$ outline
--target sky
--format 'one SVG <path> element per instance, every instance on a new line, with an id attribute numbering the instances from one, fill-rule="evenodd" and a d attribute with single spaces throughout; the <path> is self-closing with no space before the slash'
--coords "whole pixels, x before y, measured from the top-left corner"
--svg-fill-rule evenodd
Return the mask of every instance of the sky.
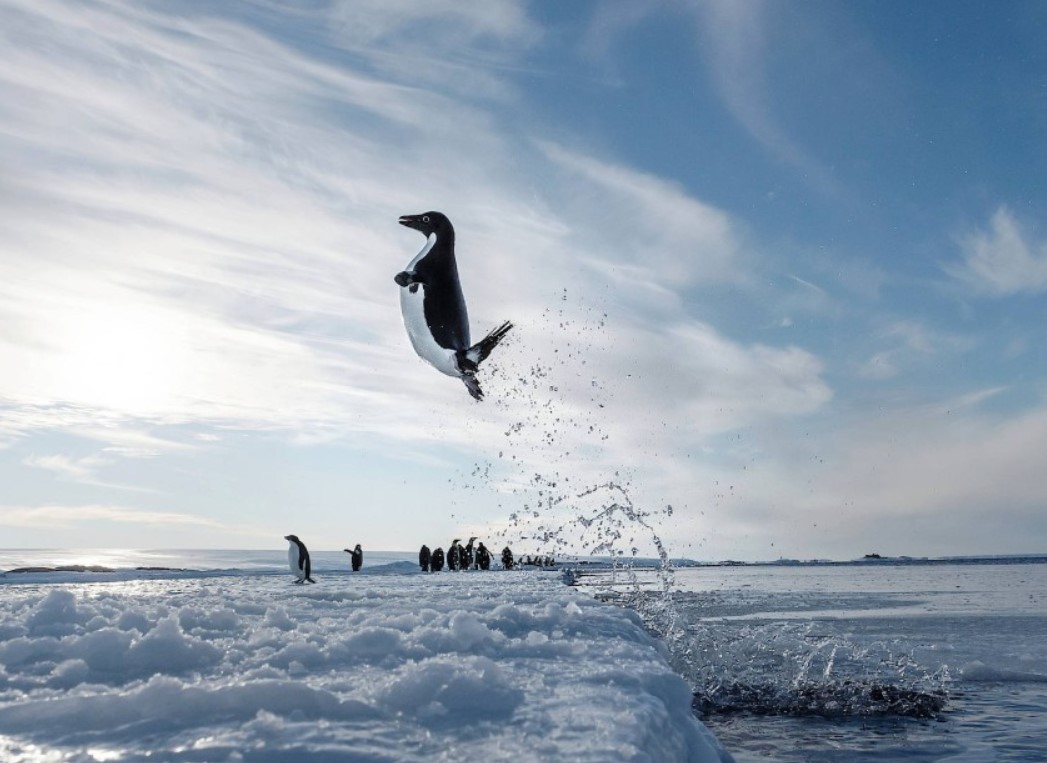
<path id="1" fill-rule="evenodd" d="M 572 2 L 164 2 L 0 0 L 0 547 L 280 548 L 291 531 L 316 548 L 410 549 L 474 535 L 525 550 L 651 552 L 661 541 L 672 555 L 709 560 L 1047 552 L 1047 327 L 1047 46 L 1047 6 L 1034 2 Z M 412 353 L 393 280 L 425 242 L 399 215 L 442 210 L 456 225 L 458 265 L 475 338 L 508 319 L 516 326 L 481 369 L 482 403 Z"/>

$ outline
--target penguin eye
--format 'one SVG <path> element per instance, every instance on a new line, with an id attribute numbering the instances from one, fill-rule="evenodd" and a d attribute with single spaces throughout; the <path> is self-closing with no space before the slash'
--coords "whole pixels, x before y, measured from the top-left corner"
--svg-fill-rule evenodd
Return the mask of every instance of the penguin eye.
<path id="1" fill-rule="evenodd" d="M 422 217 L 423 224 L 424 223 L 429 223 L 430 221 L 430 219 L 428 215 L 426 215 Z"/>

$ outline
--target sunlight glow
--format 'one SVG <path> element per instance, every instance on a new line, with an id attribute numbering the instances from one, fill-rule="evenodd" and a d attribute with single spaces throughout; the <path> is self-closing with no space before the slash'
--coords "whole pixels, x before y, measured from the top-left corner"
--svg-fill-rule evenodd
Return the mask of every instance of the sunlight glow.
<path id="1" fill-rule="evenodd" d="M 86 315 L 69 315 L 65 325 L 66 333 L 60 340 L 64 351 L 61 362 L 66 380 L 73 385 L 70 395 L 79 402 L 130 414 L 155 414 L 172 410 L 189 366 L 189 353 L 185 333 L 173 315 L 144 306 L 120 306 L 94 303 Z"/>

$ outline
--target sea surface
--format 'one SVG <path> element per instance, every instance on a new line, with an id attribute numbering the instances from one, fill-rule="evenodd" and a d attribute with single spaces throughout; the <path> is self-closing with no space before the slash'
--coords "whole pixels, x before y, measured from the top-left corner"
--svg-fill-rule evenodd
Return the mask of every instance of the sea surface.
<path id="1" fill-rule="evenodd" d="M 596 574 L 579 581 L 601 595 L 619 599 L 639 608 L 670 645 L 673 666 L 686 677 L 696 693 L 695 710 L 739 763 L 919 761 L 1042 763 L 1047 760 L 1047 562 L 1037 559 L 798 566 L 783 565 L 677 568 L 668 598 L 654 575 Z"/>

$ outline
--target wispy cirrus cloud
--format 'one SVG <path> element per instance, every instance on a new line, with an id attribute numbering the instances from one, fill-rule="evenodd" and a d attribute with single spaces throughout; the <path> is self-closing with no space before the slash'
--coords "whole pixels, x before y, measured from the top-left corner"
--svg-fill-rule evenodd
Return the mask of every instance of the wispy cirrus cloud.
<path id="1" fill-rule="evenodd" d="M 426 438 L 427 409 L 414 402 L 415 380 L 404 378 L 403 367 L 416 367 L 404 340 L 390 276 L 417 246 L 393 222 L 399 214 L 440 197 L 462 222 L 464 254 L 493 250 L 498 257 L 474 257 L 463 274 L 474 317 L 489 322 L 512 316 L 526 329 L 527 315 L 562 290 L 596 274 L 612 288 L 609 306 L 641 321 L 677 301 L 675 321 L 688 322 L 675 294 L 693 281 L 738 281 L 744 271 L 737 231 L 730 217 L 666 182 L 545 141 L 531 152 L 533 177 L 567 179 L 567 187 L 546 186 L 544 199 L 524 200 L 512 147 L 482 112 L 450 101 L 438 88 L 411 87 L 325 63 L 230 19 L 174 16 L 138 8 L 82 6 L 68 13 L 61 2 L 23 6 L 15 21 L 29 39 L 48 29 L 67 55 L 47 56 L 26 45 L 14 51 L 20 65 L 0 85 L 36 99 L 10 98 L 13 136 L 7 145 L 37 153 L 37 161 L 18 161 L 11 185 L 21 209 L 10 235 L 22 255 L 1 260 L 0 310 L 10 331 L 0 342 L 7 369 L 2 395 L 22 406 L 50 400 L 164 424 L 204 420 L 245 428 L 330 432 L 398 432 L 403 439 Z M 458 33 L 473 41 L 511 37 L 526 45 L 535 31 L 516 9 L 479 16 Z M 376 13 L 365 39 L 400 34 L 407 21 Z M 80 116 L 74 129 L 49 117 L 73 110 Z M 450 400 L 461 391 L 449 384 L 437 388 L 437 400 Z M 644 289 L 669 298 L 644 304 Z M 414 135 L 405 151 L 397 129 Z M 433 11 L 418 7 L 416 21 L 424 22 Z M 515 233 L 505 241 L 507 218 Z"/>
<path id="2" fill-rule="evenodd" d="M 1017 294 L 1033 294 L 1047 291 L 1047 240 L 1037 240 L 1020 222 L 1008 207 L 1000 206 L 993 214 L 987 227 L 968 234 L 958 239 L 962 256 L 959 262 L 944 265 L 946 273 L 975 294 L 991 297 L 1002 297 Z"/>
<path id="3" fill-rule="evenodd" d="M 12 221 L 0 235 L 0 431 L 11 439 L 56 429 L 104 445 L 98 457 L 34 456 L 22 466 L 94 483 L 110 458 L 167 457 L 179 469 L 223 470 L 220 464 L 203 465 L 216 432 L 262 433 L 302 446 L 342 440 L 367 444 L 368 458 L 406 461 L 435 471 L 462 457 L 498 452 L 512 430 L 521 466 L 549 464 L 548 432 L 578 425 L 557 435 L 555 452 L 585 453 L 577 477 L 607 473 L 649 451 L 667 455 L 642 467 L 677 476 L 687 472 L 679 448 L 699 448 L 736 427 L 801 418 L 820 411 L 833 397 L 821 359 L 799 346 L 736 339 L 719 330 L 683 293 L 688 289 L 745 287 L 756 258 L 739 220 L 674 184 L 592 151 L 579 140 L 554 141 L 516 112 L 498 110 L 514 96 L 506 72 L 526 64 L 525 51 L 542 37 L 522 5 L 499 4 L 459 22 L 460 10 L 410 4 L 404 14 L 352 4 L 293 9 L 273 3 L 264 22 L 133 5 L 43 2 L 9 4 L 0 17 L 11 38 L 10 66 L 0 71 L 0 108 L 6 120 L 0 150 L 11 161 L 0 188 Z M 518 326 L 486 372 L 491 401 L 476 407 L 458 382 L 441 376 L 415 358 L 402 328 L 392 276 L 420 249 L 422 239 L 395 224 L 398 215 L 437 207 L 450 214 L 459 230 L 459 263 L 475 334 L 509 318 Z M 87 508 L 46 506 L 57 520 L 147 525 L 184 520 L 184 528 L 213 526 L 186 515 L 91 504 Z M 421 55 L 414 35 L 428 44 L 435 66 L 412 80 L 392 54 Z M 280 21 L 305 17 L 319 31 L 308 47 L 280 34 Z M 485 81 L 480 93 L 462 97 L 466 68 Z M 43 523 L 48 512 L 23 506 L 13 517 Z M 538 397 L 512 392 L 521 379 L 544 390 Z M 424 37 L 434 18 L 447 35 Z M 610 436 L 602 441 L 587 428 L 593 423 Z"/>
<path id="4" fill-rule="evenodd" d="M 528 13 L 526 4 L 519 0 L 471 6 L 465 6 L 452 0 L 399 0 L 395 2 L 344 0 L 330 3 L 316 12 L 332 45 L 363 57 L 380 72 L 401 82 L 435 88 L 443 92 L 456 92 L 472 100 L 479 98 L 509 99 L 516 91 L 501 73 L 523 66 L 522 57 L 527 50 L 541 42 L 544 32 Z"/>
<path id="5" fill-rule="evenodd" d="M 425 103 L 435 97 L 319 64 L 243 27 L 213 19 L 189 21 L 120 8 L 79 7 L 66 14 L 61 4 L 46 3 L 10 15 L 30 40 L 47 28 L 69 55 L 42 55 L 27 45 L 11 52 L 19 61 L 0 80 L 11 95 L 8 147 L 18 158 L 6 180 L 14 211 L 0 294 L 0 351 L 8 369 L 0 396 L 24 406 L 47 400 L 171 421 L 206 418 L 257 426 L 337 421 L 360 395 L 346 394 L 345 372 L 362 386 L 389 389 L 375 370 L 376 332 L 392 335 L 399 318 L 374 294 L 396 297 L 373 253 L 391 243 L 360 221 L 363 216 L 395 221 L 397 204 L 376 215 L 358 210 L 341 219 L 332 204 L 344 205 L 394 169 L 369 165 L 374 140 L 341 140 L 325 108 L 344 103 L 396 123 L 423 121 L 431 128 L 442 118 L 423 118 Z M 322 168 L 318 158 L 326 141 L 339 162 Z M 75 125 L 52 116 L 76 112 Z"/>
<path id="6" fill-rule="evenodd" d="M 65 528 L 97 523 L 163 525 L 186 525 L 210 528 L 227 528 L 224 523 L 209 518 L 178 512 L 156 511 L 116 505 L 94 504 L 79 505 L 0 506 L 0 527 Z"/>
<path id="7" fill-rule="evenodd" d="M 888 346 L 877 351 L 856 369 L 858 377 L 883 380 L 897 377 L 903 370 L 947 356 L 955 356 L 971 350 L 977 344 L 971 337 L 931 327 L 916 319 L 898 319 L 887 322 L 876 334 L 877 342 Z"/>
<path id="8" fill-rule="evenodd" d="M 103 440 L 107 444 L 100 451 L 84 456 L 73 456 L 64 454 L 32 455 L 25 458 L 22 463 L 26 466 L 50 472 L 60 479 L 97 487 L 150 493 L 157 492 L 153 488 L 115 482 L 104 478 L 103 473 L 108 469 L 128 460 L 137 460 L 155 458 L 162 452 L 156 446 L 163 447 L 167 453 L 183 450 L 180 444 L 142 435 L 132 436 L 118 430 L 104 433 L 95 430 L 69 430 L 80 436 Z M 141 447 L 148 442 L 150 449 Z"/>
<path id="9" fill-rule="evenodd" d="M 24 463 L 29 466 L 44 469 L 73 480 L 88 483 L 95 482 L 97 469 L 108 464 L 108 460 L 96 454 L 91 456 L 80 458 L 73 458 L 63 455 L 36 456 L 25 459 Z"/>
<path id="10" fill-rule="evenodd" d="M 252 548 L 282 536 L 279 531 L 266 526 L 264 522 L 253 524 L 235 521 L 225 521 L 185 511 L 147 508 L 119 503 L 85 503 L 8 504 L 0 506 L 0 528 L 4 528 L 6 538 L 13 534 L 29 539 L 32 545 L 43 548 L 115 548 L 142 547 L 142 538 L 152 538 L 154 547 L 193 547 L 203 545 L 211 547 L 233 547 L 246 544 Z"/>
<path id="11" fill-rule="evenodd" d="M 774 114 L 768 92 L 766 58 L 768 39 L 775 30 L 773 15 L 777 9 L 774 4 L 763 2 L 736 3 L 729 0 L 710 0 L 692 6 L 697 17 L 702 46 L 714 82 L 729 111 L 750 135 L 777 159 L 803 172 L 811 182 L 825 192 L 839 192 L 839 184 L 826 167 L 792 137 Z"/>
<path id="12" fill-rule="evenodd" d="M 573 188 L 575 192 L 565 195 L 569 219 L 584 219 L 591 222 L 581 229 L 598 240 L 582 242 L 577 248 L 594 253 L 588 259 L 603 268 L 618 267 L 626 271 L 625 280 L 638 283 L 649 282 L 674 293 L 696 282 L 738 283 L 746 278 L 746 262 L 737 224 L 726 213 L 689 195 L 679 186 L 668 181 L 549 142 L 541 142 L 540 149 L 560 172 L 559 181 Z"/>
<path id="13" fill-rule="evenodd" d="M 814 186 L 825 194 L 840 195 L 841 185 L 831 170 L 785 126 L 780 115 L 776 114 L 772 94 L 774 72 L 768 61 L 778 42 L 775 37 L 781 27 L 778 17 L 781 7 L 763 0 L 741 3 L 724 0 L 706 0 L 699 3 L 678 4 L 665 2 L 601 4 L 595 11 L 580 45 L 582 54 L 602 62 L 613 71 L 615 67 L 614 49 L 627 34 L 658 16 L 678 13 L 694 32 L 697 48 L 706 66 L 709 79 L 730 115 L 774 159 L 797 170 Z"/>

